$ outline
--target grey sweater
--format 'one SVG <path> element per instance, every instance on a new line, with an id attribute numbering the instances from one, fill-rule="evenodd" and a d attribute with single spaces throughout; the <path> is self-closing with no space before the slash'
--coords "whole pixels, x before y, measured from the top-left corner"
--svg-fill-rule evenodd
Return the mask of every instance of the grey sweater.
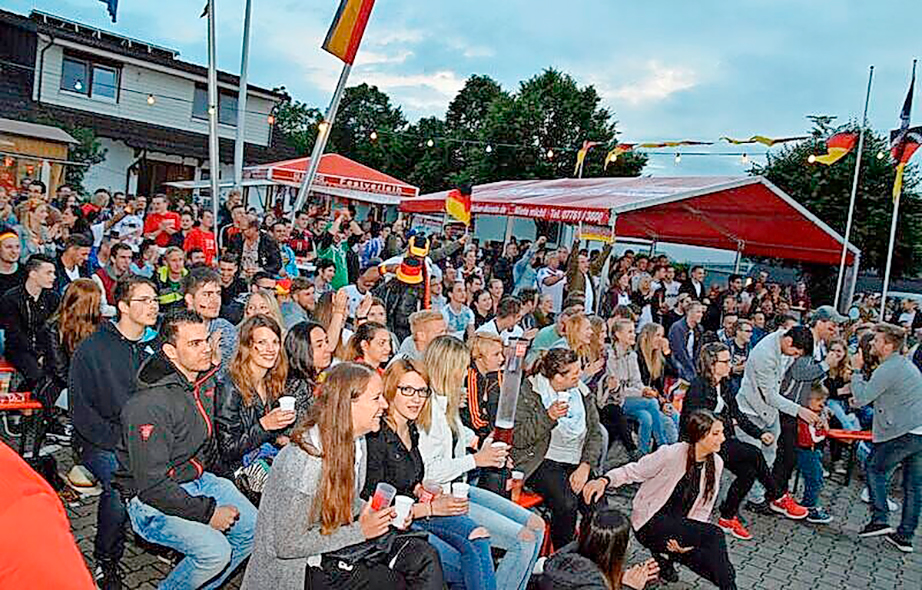
<path id="1" fill-rule="evenodd" d="M 863 406 L 874 402 L 874 415 L 872 429 L 874 443 L 892 440 L 922 427 L 922 374 L 909 358 L 897 353 L 893 353 L 875 369 L 869 380 L 865 380 L 861 371 L 854 371 L 850 387 L 856 404 Z"/>
<path id="2" fill-rule="evenodd" d="M 243 590 L 300 590 L 304 588 L 306 569 L 309 557 L 333 551 L 362 542 L 364 538 L 357 518 L 352 524 L 340 527 L 329 535 L 321 535 L 319 523 L 309 523 L 309 516 L 315 493 L 318 487 L 322 469 L 322 459 L 310 455 L 294 443 L 284 447 L 275 459 L 260 503 L 253 548 L 241 588 Z M 353 504 L 353 514 L 357 515 L 363 505 L 358 492 L 364 487 L 366 458 L 365 439 L 359 439 L 361 457 Z"/>

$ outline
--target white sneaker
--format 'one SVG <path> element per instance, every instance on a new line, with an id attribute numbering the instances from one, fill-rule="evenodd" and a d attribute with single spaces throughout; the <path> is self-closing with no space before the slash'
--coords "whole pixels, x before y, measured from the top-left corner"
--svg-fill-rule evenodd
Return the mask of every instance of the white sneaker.
<path id="1" fill-rule="evenodd" d="M 897 512 L 900 508 L 900 504 L 896 501 L 888 497 L 887 501 L 888 505 L 889 512 Z M 865 487 L 862 490 L 860 497 L 863 502 L 870 504 L 869 488 Z"/>

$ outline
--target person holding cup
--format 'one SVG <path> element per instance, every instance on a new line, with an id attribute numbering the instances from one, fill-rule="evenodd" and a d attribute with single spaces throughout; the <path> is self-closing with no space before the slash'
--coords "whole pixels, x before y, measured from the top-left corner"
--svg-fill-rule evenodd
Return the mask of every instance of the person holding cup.
<path id="1" fill-rule="evenodd" d="M 444 580 L 438 554 L 424 539 L 398 538 L 389 546 L 387 559 L 380 565 L 357 561 L 342 567 L 336 552 L 376 542 L 391 532 L 397 510 L 387 504 L 375 511 L 371 502 L 363 502 L 360 495 L 366 484 L 367 434 L 377 431 L 387 408 L 381 378 L 369 367 L 354 363 L 343 363 L 331 369 L 307 417 L 295 426 L 291 443 L 281 450 L 275 460 L 263 493 L 251 557 L 241 586 L 242 590 L 302 588 L 343 588 L 443 590 Z"/>
<path id="2" fill-rule="evenodd" d="M 419 448 L 423 461 L 426 480 L 448 487 L 448 491 L 454 493 L 452 486 L 462 485 L 455 480 L 470 475 L 476 468 L 495 467 L 507 464 L 507 450 L 497 447 L 489 435 L 480 445 L 473 432 L 462 424 L 459 414 L 470 363 L 471 353 L 461 340 L 453 336 L 440 336 L 433 340 L 426 349 L 425 360 L 431 394 L 429 402 L 416 420 L 419 434 Z M 500 495 L 479 487 L 472 486 L 467 489 L 470 518 L 489 531 L 492 546 L 507 551 L 496 567 L 497 588 L 501 590 L 524 590 L 539 554 L 543 539 L 545 523 L 539 516 Z M 468 454 L 467 449 L 477 450 L 472 454 Z M 524 475 L 520 473 L 520 485 Z"/>
<path id="3" fill-rule="evenodd" d="M 450 585 L 472 590 L 496 590 L 497 584 L 491 553 L 490 532 L 469 517 L 470 502 L 469 497 L 470 490 L 453 489 L 451 493 L 443 493 L 437 485 L 423 487 L 425 471 L 419 443 L 420 434 L 416 422 L 425 408 L 431 404 L 429 382 L 422 364 L 408 359 L 398 358 L 388 367 L 384 377 L 384 395 L 388 405 L 388 411 L 379 431 L 368 436 L 367 478 L 361 496 L 373 499 L 377 484 L 383 482 L 392 485 L 399 495 L 415 497 L 419 499 L 412 507 L 413 529 L 428 532 L 430 541 L 439 553 L 446 580 Z"/>
<path id="4" fill-rule="evenodd" d="M 553 348 L 542 353 L 533 366 L 531 376 L 523 380 L 516 409 L 515 430 L 512 454 L 514 465 L 525 474 L 526 483 L 545 498 L 545 503 L 551 511 L 551 537 L 555 548 L 561 548 L 573 540 L 579 506 L 578 495 L 591 476 L 592 466 L 597 465 L 602 449 L 602 437 L 594 397 L 586 385 L 580 381 L 582 366 L 576 351 L 563 348 Z"/>
<path id="5" fill-rule="evenodd" d="M 267 443 L 280 447 L 286 445 L 289 439 L 282 432 L 295 421 L 296 413 L 294 409 L 286 410 L 276 406 L 277 399 L 284 394 L 288 369 L 287 357 L 282 346 L 282 331 L 278 323 L 270 316 L 259 314 L 244 321 L 239 330 L 239 342 L 220 393 L 216 415 L 217 432 L 222 465 L 226 473 L 232 473 L 243 464 L 244 456 Z"/>

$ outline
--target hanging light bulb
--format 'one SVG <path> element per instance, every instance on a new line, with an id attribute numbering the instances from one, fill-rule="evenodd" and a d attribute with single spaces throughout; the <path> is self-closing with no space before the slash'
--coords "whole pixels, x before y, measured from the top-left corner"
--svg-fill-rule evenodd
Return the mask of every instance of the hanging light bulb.
<path id="1" fill-rule="evenodd" d="M 83 87 L 82 81 L 78 79 L 74 83 L 74 89 L 78 91 L 81 91 Z"/>
<path id="2" fill-rule="evenodd" d="M 810 154 L 808 157 L 808 163 L 812 164 L 816 162 L 816 157 L 814 154 Z"/>
<path id="3" fill-rule="evenodd" d="M 548 149 L 546 153 L 546 155 L 547 159 L 551 160 L 554 156 L 554 152 L 552 149 Z"/>
<path id="4" fill-rule="evenodd" d="M 675 155 L 674 162 L 676 165 L 680 164 L 681 160 L 681 154 L 677 152 Z"/>
<path id="5" fill-rule="evenodd" d="M 154 105 L 156 101 L 155 98 L 153 94 L 149 94 L 147 98 L 147 103 L 150 105 Z"/>
<path id="6" fill-rule="evenodd" d="M 378 139 L 378 135 L 376 131 L 372 131 L 369 136 L 371 140 L 371 141 L 375 141 Z"/>
<path id="7" fill-rule="evenodd" d="M 748 163 L 749 161 L 749 159 L 748 154 L 744 153 L 743 153 L 741 157 L 741 163 L 744 165 Z"/>
<path id="8" fill-rule="evenodd" d="M 487 145 L 485 149 L 486 153 L 492 153 L 493 149 L 491 145 Z"/>
<path id="9" fill-rule="evenodd" d="M 267 117 L 267 121 L 269 125 L 273 125 L 275 123 L 275 119 L 274 115 L 270 114 Z"/>
<path id="10" fill-rule="evenodd" d="M 885 156 L 884 152 L 879 150 L 876 156 L 878 160 L 880 160 L 884 158 Z"/>
<path id="11" fill-rule="evenodd" d="M 321 121 L 318 125 L 318 132 L 321 134 L 325 134 L 329 128 L 329 123 L 326 121 Z"/>
<path id="12" fill-rule="evenodd" d="M 209 106 L 208 110 L 208 114 L 210 115 L 214 115 L 216 111 L 214 106 Z"/>
<path id="13" fill-rule="evenodd" d="M 434 146 L 434 142 L 435 143 L 433 139 L 429 139 L 426 144 L 430 148 Z"/>

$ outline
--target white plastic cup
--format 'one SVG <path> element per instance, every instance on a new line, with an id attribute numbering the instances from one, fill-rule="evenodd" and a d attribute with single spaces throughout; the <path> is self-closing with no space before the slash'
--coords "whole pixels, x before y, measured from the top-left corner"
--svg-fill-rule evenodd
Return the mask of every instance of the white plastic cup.
<path id="1" fill-rule="evenodd" d="M 410 512 L 415 501 L 413 498 L 403 495 L 399 495 L 394 498 L 394 503 L 396 514 L 395 518 L 391 523 L 397 528 L 403 529 Z"/>
<path id="2" fill-rule="evenodd" d="M 291 412 L 295 410 L 296 397 L 292 396 L 283 396 L 278 399 L 280 410 L 287 412 Z"/>
<path id="3" fill-rule="evenodd" d="M 492 448 L 497 449 L 503 450 L 507 450 L 509 445 L 503 442 L 493 442 L 491 445 Z"/>
<path id="4" fill-rule="evenodd" d="M 460 482 L 456 482 L 452 484 L 452 495 L 456 498 L 463 499 L 467 499 L 469 494 L 470 485 L 466 483 Z"/>
<path id="5" fill-rule="evenodd" d="M 564 404 L 568 404 L 569 402 L 570 396 L 569 391 L 560 391 L 557 395 L 557 401 Z"/>

